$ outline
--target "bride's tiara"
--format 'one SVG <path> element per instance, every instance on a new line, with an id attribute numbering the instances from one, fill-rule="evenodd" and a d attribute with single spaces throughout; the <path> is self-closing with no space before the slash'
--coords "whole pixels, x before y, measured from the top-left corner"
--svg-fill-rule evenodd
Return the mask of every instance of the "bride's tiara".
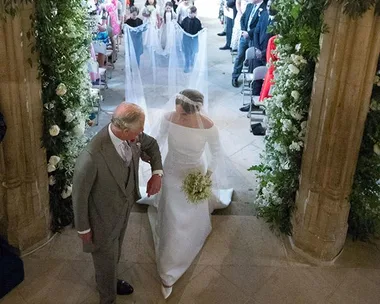
<path id="1" fill-rule="evenodd" d="M 203 105 L 203 103 L 201 102 L 196 102 L 192 100 L 186 96 L 182 94 L 177 94 L 176 97 L 176 99 L 179 99 L 186 103 L 196 106 L 202 107 Z"/>

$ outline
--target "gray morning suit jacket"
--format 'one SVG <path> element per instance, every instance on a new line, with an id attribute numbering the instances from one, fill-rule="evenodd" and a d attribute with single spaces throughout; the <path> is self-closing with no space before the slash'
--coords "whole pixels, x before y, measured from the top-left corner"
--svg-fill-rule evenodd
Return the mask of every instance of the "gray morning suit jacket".
<path id="1" fill-rule="evenodd" d="M 150 162 L 152 170 L 162 170 L 162 163 L 158 145 L 155 139 L 143 133 L 139 137 L 137 142 L 131 143 L 132 155 L 132 161 L 128 168 L 124 161 L 119 155 L 114 146 L 110 138 L 107 125 L 96 135 L 93 138 L 78 158 L 76 164 L 73 181 L 73 190 L 72 195 L 75 220 L 75 226 L 78 231 L 83 231 L 91 228 L 93 235 L 93 244 L 84 246 L 84 252 L 94 252 L 101 246 L 106 246 L 115 239 L 120 237 L 120 234 L 125 227 L 132 206 L 137 200 L 141 198 L 139 190 L 138 176 L 139 160 L 142 150 L 151 158 Z"/>

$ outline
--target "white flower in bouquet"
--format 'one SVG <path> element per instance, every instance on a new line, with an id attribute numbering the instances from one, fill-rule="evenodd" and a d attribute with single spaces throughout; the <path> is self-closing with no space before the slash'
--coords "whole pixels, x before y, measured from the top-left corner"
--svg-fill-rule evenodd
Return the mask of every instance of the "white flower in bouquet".
<path id="1" fill-rule="evenodd" d="M 50 175 L 49 178 L 49 185 L 51 186 L 55 185 L 56 181 L 55 177 L 52 175 Z"/>
<path id="2" fill-rule="evenodd" d="M 48 173 L 54 172 L 56 170 L 56 166 L 52 165 L 53 164 L 48 164 L 48 165 L 47 169 Z"/>
<path id="3" fill-rule="evenodd" d="M 62 83 L 58 85 L 56 89 L 56 93 L 58 96 L 62 96 L 66 94 L 67 90 L 66 85 Z"/>
<path id="4" fill-rule="evenodd" d="M 65 190 L 62 191 L 61 196 L 64 200 L 65 199 L 71 196 L 72 192 L 72 186 L 66 186 Z"/>
<path id="5" fill-rule="evenodd" d="M 292 73 L 296 75 L 299 74 L 300 71 L 295 65 L 291 64 L 288 66 L 289 71 Z"/>
<path id="6" fill-rule="evenodd" d="M 73 132 L 75 136 L 79 137 L 83 135 L 85 131 L 85 120 L 81 119 L 83 120 L 80 120 L 79 124 L 78 124 L 73 128 Z"/>
<path id="7" fill-rule="evenodd" d="M 291 96 L 297 101 L 299 99 L 300 95 L 300 93 L 298 91 L 294 90 L 291 92 Z"/>
<path id="8" fill-rule="evenodd" d="M 49 130 L 49 134 L 54 137 L 55 136 L 56 136 L 60 133 L 60 129 L 58 125 L 55 125 L 51 126 Z"/>
<path id="9" fill-rule="evenodd" d="M 199 170 L 195 172 L 192 172 L 187 175 L 182 184 L 181 190 L 185 193 L 188 202 L 192 204 L 198 204 L 202 202 L 210 197 L 212 193 L 211 186 L 212 188 L 212 183 L 211 178 L 207 175 L 202 174 Z"/>
<path id="10" fill-rule="evenodd" d="M 52 166 L 56 166 L 60 161 L 61 160 L 60 157 L 59 157 L 55 155 L 54 155 L 50 157 L 49 160 L 49 164 L 54 165 Z"/>
<path id="11" fill-rule="evenodd" d="M 295 47 L 295 49 L 298 53 L 300 51 L 301 47 L 301 43 L 298 43 Z"/>
<path id="12" fill-rule="evenodd" d="M 375 153 L 378 155 L 380 155 L 380 147 L 379 143 L 376 143 L 373 147 L 374 154 Z"/>

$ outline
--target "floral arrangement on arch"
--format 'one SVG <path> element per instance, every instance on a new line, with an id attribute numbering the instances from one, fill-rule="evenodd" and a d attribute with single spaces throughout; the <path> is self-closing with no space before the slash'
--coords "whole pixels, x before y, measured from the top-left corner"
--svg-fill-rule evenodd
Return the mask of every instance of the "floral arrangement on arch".
<path id="1" fill-rule="evenodd" d="M 270 224 L 271 228 L 290 235 L 292 230 L 291 215 L 294 209 L 296 193 L 298 189 L 302 155 L 315 68 L 320 49 L 319 42 L 320 35 L 324 31 L 323 20 L 323 15 L 326 3 L 322 0 L 304 0 L 300 1 L 278 0 L 275 4 L 278 13 L 275 18 L 275 22 L 272 30 L 277 36 L 275 43 L 278 59 L 275 63 L 274 81 L 272 97 L 266 100 L 266 111 L 268 119 L 268 128 L 265 140 L 265 151 L 261 156 L 261 163 L 248 169 L 257 171 L 258 187 L 257 198 L 258 214 Z"/>
<path id="2" fill-rule="evenodd" d="M 81 0 L 51 1 L 41 0 L 36 2 L 36 18 L 35 22 L 36 42 L 36 47 L 40 55 L 39 67 L 42 86 L 42 94 L 44 122 L 44 131 L 42 141 L 47 153 L 47 171 L 49 175 L 49 186 L 51 217 L 52 217 L 51 228 L 54 232 L 73 222 L 73 216 L 71 196 L 73 173 L 76 159 L 86 144 L 85 128 L 90 112 L 93 101 L 96 97 L 91 94 L 91 85 L 86 65 L 90 55 L 89 49 L 91 40 L 89 28 L 89 17 L 87 13 L 87 8 L 83 6 Z"/>
<path id="3" fill-rule="evenodd" d="M 350 199 L 351 206 L 348 223 L 349 223 L 349 232 L 354 239 L 368 240 L 371 236 L 378 236 L 380 231 L 380 57 L 375 75 L 372 94 L 364 132 L 362 141 Z"/>

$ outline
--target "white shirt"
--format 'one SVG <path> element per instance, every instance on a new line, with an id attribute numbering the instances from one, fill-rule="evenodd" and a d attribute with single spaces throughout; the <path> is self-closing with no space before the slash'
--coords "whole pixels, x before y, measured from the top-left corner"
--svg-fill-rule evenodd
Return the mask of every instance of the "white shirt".
<path id="1" fill-rule="evenodd" d="M 123 144 L 123 140 L 122 140 L 115 136 L 111 129 L 111 124 L 109 124 L 108 129 L 108 131 L 111 141 L 120 157 L 123 158 L 122 154 Z M 152 175 L 159 174 L 159 175 L 163 175 L 163 170 L 154 170 L 152 173 Z M 91 229 L 88 229 L 84 231 L 78 231 L 79 234 L 85 234 L 91 231 Z"/>

